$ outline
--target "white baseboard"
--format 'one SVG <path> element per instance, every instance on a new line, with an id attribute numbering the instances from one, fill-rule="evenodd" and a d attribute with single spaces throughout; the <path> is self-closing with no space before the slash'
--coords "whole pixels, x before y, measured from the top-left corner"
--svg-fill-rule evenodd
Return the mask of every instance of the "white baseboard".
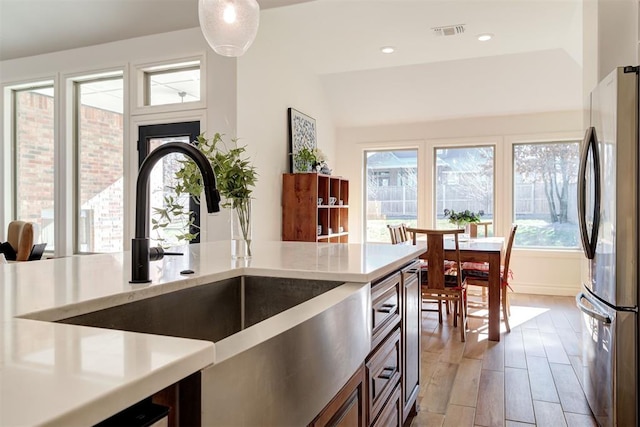
<path id="1" fill-rule="evenodd" d="M 581 288 L 579 284 L 573 286 L 569 286 L 565 284 L 547 284 L 525 283 L 512 282 L 510 285 L 515 293 L 542 295 L 563 296 L 574 296 L 579 293 Z"/>

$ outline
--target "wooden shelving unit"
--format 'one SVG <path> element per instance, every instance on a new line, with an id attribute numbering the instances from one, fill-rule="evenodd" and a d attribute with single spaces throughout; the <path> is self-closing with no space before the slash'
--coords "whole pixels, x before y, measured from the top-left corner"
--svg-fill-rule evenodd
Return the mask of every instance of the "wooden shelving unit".
<path id="1" fill-rule="evenodd" d="M 283 212 L 282 229 L 282 241 L 298 241 L 342 243 L 348 242 L 349 181 L 345 178 L 315 173 L 299 173 L 295 174 L 283 174 L 283 182 L 282 205 Z M 331 200 L 336 200 L 332 205 Z"/>

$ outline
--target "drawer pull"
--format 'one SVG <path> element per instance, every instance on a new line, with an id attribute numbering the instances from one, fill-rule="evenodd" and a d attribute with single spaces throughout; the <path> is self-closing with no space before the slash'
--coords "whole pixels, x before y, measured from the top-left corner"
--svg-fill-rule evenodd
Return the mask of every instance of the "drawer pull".
<path id="1" fill-rule="evenodd" d="M 386 303 L 388 304 L 383 304 L 382 307 L 377 310 L 378 312 L 385 313 L 390 313 L 395 311 L 397 307 L 397 304 L 392 304 Z"/>
<path id="2" fill-rule="evenodd" d="M 397 371 L 396 367 L 385 367 L 382 371 L 378 377 L 382 379 L 388 380 L 392 378 L 393 376 Z"/>

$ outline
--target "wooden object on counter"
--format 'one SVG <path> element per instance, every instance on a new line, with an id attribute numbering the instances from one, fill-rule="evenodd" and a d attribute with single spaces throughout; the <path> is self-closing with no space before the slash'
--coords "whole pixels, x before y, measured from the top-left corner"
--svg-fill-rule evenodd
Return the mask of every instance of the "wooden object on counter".
<path id="1" fill-rule="evenodd" d="M 290 241 L 344 243 L 348 242 L 348 215 L 349 193 L 349 181 L 345 178 L 315 173 L 299 173 L 295 174 L 283 174 L 282 208 L 283 212 L 282 223 L 282 241 Z"/>

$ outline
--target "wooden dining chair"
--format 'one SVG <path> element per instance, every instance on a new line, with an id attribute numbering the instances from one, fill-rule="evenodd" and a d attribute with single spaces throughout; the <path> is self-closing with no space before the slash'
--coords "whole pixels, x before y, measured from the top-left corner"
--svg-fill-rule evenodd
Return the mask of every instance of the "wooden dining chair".
<path id="1" fill-rule="evenodd" d="M 387 227 L 389 229 L 391 241 L 392 244 L 396 244 L 405 242 L 409 240 L 406 224 L 402 223 L 396 225 L 388 224 Z"/>
<path id="2" fill-rule="evenodd" d="M 9 222 L 7 234 L 7 241 L 15 251 L 16 254 L 15 261 L 27 261 L 28 259 L 34 243 L 34 232 L 35 224 L 31 222 L 16 220 Z"/>
<path id="3" fill-rule="evenodd" d="M 470 237 L 473 238 L 477 238 L 478 236 L 478 230 L 482 228 L 484 232 L 483 236 L 488 238 L 489 234 L 489 229 L 488 227 L 493 224 L 492 223 L 491 221 L 483 221 L 485 222 L 469 223 L 469 229 Z"/>
<path id="4" fill-rule="evenodd" d="M 511 255 L 517 229 L 517 225 L 513 224 L 511 229 L 505 253 L 504 261 L 501 266 L 500 276 L 501 286 L 501 304 L 506 330 L 510 333 L 509 315 L 510 317 L 510 307 L 508 294 L 509 282 L 513 275 L 509 267 Z M 463 265 L 463 282 L 468 286 L 478 286 L 484 289 L 488 288 L 489 284 L 488 280 L 489 270 L 489 263 L 481 263 L 465 262 Z"/>
<path id="5" fill-rule="evenodd" d="M 460 318 L 460 333 L 462 342 L 466 341 L 466 315 L 467 311 L 466 300 L 466 290 L 462 280 L 459 241 L 458 235 L 464 233 L 464 229 L 444 230 L 436 230 L 407 228 L 407 230 L 412 236 L 413 245 L 417 245 L 417 234 L 427 234 L 427 251 L 425 255 L 427 267 L 426 272 L 426 278 L 422 279 L 421 288 L 423 301 L 429 302 L 433 301 L 437 302 L 440 323 L 442 323 L 442 304 L 453 303 L 454 321 L 454 327 L 458 326 L 458 318 Z M 446 236 L 453 236 L 454 246 L 454 254 L 451 258 L 445 255 L 444 241 Z"/>

